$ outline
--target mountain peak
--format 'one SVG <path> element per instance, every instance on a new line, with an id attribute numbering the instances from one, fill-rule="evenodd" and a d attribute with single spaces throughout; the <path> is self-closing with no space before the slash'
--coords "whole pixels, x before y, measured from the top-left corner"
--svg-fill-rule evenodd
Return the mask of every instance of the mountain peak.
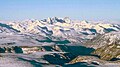
<path id="1" fill-rule="evenodd" d="M 71 21 L 69 17 L 65 17 L 64 20 L 66 23 L 71 23 Z"/>
<path id="2" fill-rule="evenodd" d="M 80 22 L 84 24 L 90 23 L 88 21 L 84 20 Z"/>

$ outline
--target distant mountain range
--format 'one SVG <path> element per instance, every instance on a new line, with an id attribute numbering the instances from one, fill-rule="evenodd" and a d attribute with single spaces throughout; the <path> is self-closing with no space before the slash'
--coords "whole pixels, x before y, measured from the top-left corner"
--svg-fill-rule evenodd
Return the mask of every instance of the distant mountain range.
<path id="1" fill-rule="evenodd" d="M 91 22 L 84 20 L 85 21 L 72 20 L 67 17 L 63 18 L 59 18 L 55 17 L 53 18 L 49 18 L 41 20 L 32 19 L 31 21 L 30 19 L 23 21 L 7 22 L 1 22 L 0 25 L 0 34 L 1 34 L 5 33 L 3 34 L 14 35 L 22 35 L 27 36 L 25 35 L 33 36 L 37 36 L 37 37 L 39 36 L 44 37 L 52 41 L 67 40 L 71 42 L 77 43 L 81 43 L 87 40 L 88 40 L 92 39 L 98 35 L 104 34 L 107 33 L 115 31 L 114 32 L 120 31 L 120 25 L 107 23 L 99 23 Z M 35 38 L 38 40 L 40 39 Z"/>

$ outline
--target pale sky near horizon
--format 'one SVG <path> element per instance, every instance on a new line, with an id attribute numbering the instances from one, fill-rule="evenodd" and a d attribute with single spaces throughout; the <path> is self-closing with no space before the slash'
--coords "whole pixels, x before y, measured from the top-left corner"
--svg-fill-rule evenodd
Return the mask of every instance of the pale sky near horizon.
<path id="1" fill-rule="evenodd" d="M 120 0 L 0 0 L 0 20 L 16 20 L 33 19 L 31 18 L 36 19 L 43 19 L 49 17 L 69 17 L 73 19 L 88 20 L 105 20 L 103 19 L 110 20 L 120 20 Z"/>

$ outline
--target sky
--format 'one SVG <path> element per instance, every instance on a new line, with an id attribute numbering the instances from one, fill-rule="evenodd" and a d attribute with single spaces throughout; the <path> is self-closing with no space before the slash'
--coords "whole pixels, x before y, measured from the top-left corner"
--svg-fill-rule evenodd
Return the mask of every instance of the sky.
<path id="1" fill-rule="evenodd" d="M 110 20 L 120 20 L 120 0 L 0 0 L 0 20 L 16 20 L 33 19 L 43 19 L 49 17 L 70 17 L 72 19 L 89 20 L 105 20 L 103 19 Z"/>

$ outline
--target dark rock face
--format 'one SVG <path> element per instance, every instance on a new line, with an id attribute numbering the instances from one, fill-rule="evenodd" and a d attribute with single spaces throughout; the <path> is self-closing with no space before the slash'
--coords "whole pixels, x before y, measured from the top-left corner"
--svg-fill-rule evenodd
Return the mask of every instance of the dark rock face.
<path id="1" fill-rule="evenodd" d="M 14 53 L 23 53 L 23 52 L 22 48 L 16 46 L 12 49 L 16 52 Z"/>
<path id="2" fill-rule="evenodd" d="M 0 48 L 0 53 L 5 53 L 5 49 L 4 48 Z"/>
<path id="3" fill-rule="evenodd" d="M 0 53 L 23 53 L 22 48 L 20 47 L 14 46 L 16 47 L 0 47 Z"/>

